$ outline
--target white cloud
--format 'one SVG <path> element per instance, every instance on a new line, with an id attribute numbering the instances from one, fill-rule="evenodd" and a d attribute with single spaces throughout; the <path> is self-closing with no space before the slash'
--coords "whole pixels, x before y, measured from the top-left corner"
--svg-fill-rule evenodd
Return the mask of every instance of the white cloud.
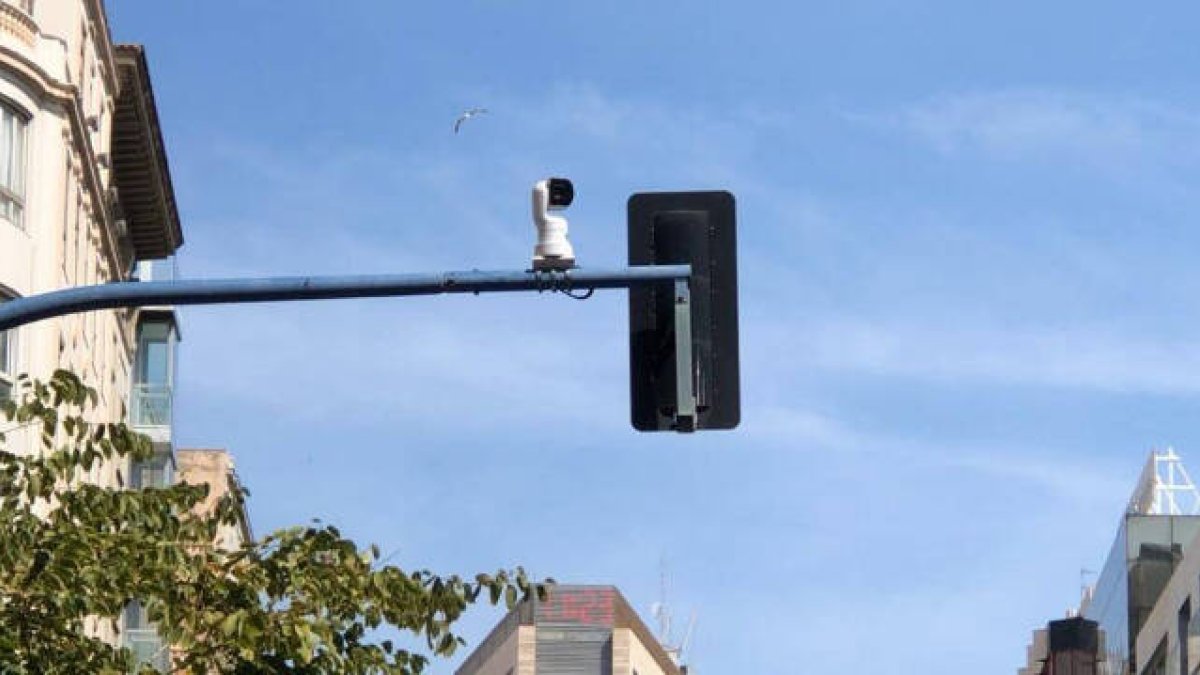
<path id="1" fill-rule="evenodd" d="M 1108 504 L 1129 489 L 1129 478 L 1123 474 L 1129 467 L 1117 467 L 1095 457 L 1073 458 L 1062 449 L 1049 447 L 1022 447 L 943 441 L 922 440 L 864 432 L 833 417 L 806 409 L 774 406 L 754 413 L 746 420 L 745 439 L 759 447 L 855 456 L 861 461 L 882 461 L 899 464 L 909 469 L 924 467 L 941 475 L 959 475 L 966 479 L 984 478 L 995 484 L 1017 484 L 1036 489 L 1052 498 L 1086 504 Z"/>
<path id="2" fill-rule="evenodd" d="M 1073 388 L 1123 394 L 1138 393 L 1178 395 L 1200 393 L 1200 347 L 1190 340 L 1130 335 L 1105 326 L 1025 327 L 975 322 L 967 326 L 945 318 L 915 325 L 901 320 L 824 316 L 803 327 L 784 323 L 763 327 L 762 335 L 769 350 L 793 355 L 790 361 L 776 361 L 775 365 L 797 370 L 816 368 L 861 373 L 876 376 L 963 383 Z"/>
<path id="3" fill-rule="evenodd" d="M 941 95 L 888 114 L 851 116 L 863 122 L 905 130 L 946 154 L 979 153 L 1000 159 L 1037 159 L 1068 163 L 1086 163 L 1116 170 L 1132 161 L 1194 162 L 1200 152 L 1200 113 L 1159 100 L 1126 95 L 1117 96 L 1055 89 L 1012 89 Z"/>

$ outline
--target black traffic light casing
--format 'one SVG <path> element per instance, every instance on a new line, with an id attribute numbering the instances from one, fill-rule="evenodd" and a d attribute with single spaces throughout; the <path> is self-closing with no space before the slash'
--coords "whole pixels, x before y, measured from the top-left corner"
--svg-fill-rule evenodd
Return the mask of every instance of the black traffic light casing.
<path id="1" fill-rule="evenodd" d="M 693 379 L 696 401 L 695 429 L 733 429 L 740 420 L 735 198 L 728 191 L 641 193 L 633 195 L 628 201 L 628 261 L 631 266 L 644 265 L 690 264 L 693 268 L 690 287 Z M 677 410 L 674 288 L 668 283 L 630 288 L 630 367 L 632 424 L 638 431 L 686 430 L 675 427 Z"/>

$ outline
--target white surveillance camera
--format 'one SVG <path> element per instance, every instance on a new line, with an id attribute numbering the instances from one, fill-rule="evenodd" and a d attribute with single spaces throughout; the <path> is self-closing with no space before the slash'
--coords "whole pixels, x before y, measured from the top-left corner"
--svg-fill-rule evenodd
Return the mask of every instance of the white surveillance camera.
<path id="1" fill-rule="evenodd" d="M 571 181 L 563 178 L 550 178 L 536 183 L 532 191 L 532 215 L 537 232 L 537 242 L 534 249 L 533 266 L 534 270 L 560 270 L 573 268 L 575 264 L 574 251 L 567 237 L 568 225 L 566 218 L 554 213 L 570 206 L 574 197 L 574 189 Z"/>

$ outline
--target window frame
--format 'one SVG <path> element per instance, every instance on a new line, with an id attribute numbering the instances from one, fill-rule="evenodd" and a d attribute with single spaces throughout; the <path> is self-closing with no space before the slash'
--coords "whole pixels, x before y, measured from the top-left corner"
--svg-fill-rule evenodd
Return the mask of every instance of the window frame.
<path id="1" fill-rule="evenodd" d="M 26 208 L 29 149 L 29 140 L 32 115 L 21 106 L 6 97 L 0 97 L 0 124 L 4 123 L 4 115 L 11 115 L 15 125 L 19 125 L 17 132 L 19 136 L 19 147 L 20 157 L 13 158 L 10 174 L 15 172 L 19 177 L 18 184 L 19 192 L 11 185 L 0 184 L 0 219 L 4 220 L 21 231 L 26 231 Z M 9 158 L 0 155 L 0 165 Z M 16 215 L 10 216 L 10 209 Z"/>
<path id="2" fill-rule="evenodd" d="M 3 338 L 0 349 L 0 401 L 8 398 L 15 387 L 18 370 L 17 365 L 19 349 L 18 329 L 14 328 L 6 331 L 0 331 L 0 338 Z M 0 303 L 14 299 L 19 296 L 0 284 Z"/>

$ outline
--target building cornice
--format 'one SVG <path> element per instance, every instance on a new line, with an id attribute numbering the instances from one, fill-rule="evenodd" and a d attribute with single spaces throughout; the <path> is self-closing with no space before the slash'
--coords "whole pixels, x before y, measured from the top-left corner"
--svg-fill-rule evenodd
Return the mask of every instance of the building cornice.
<path id="1" fill-rule="evenodd" d="M 122 44 L 115 47 L 122 86 L 114 118 L 112 143 L 113 181 L 119 192 L 118 197 L 126 216 L 134 249 L 139 259 L 163 258 L 173 254 L 184 241 L 167 155 L 166 145 L 162 135 L 153 88 L 143 46 L 134 44 Z"/>
<path id="2" fill-rule="evenodd" d="M 85 0 L 85 5 L 96 36 L 101 58 L 104 64 L 104 76 L 110 89 L 116 96 L 119 86 L 119 79 L 117 71 L 115 52 L 103 0 Z"/>
<path id="3" fill-rule="evenodd" d="M 35 45 L 36 39 L 40 32 L 36 23 L 27 13 L 15 5 L 8 2 L 0 2 L 0 24 L 4 32 L 8 33 L 32 49 Z"/>
<path id="4" fill-rule="evenodd" d="M 124 271 L 115 235 L 115 225 L 98 168 L 99 162 L 88 140 L 88 135 L 78 88 L 72 84 L 59 81 L 22 53 L 0 43 L 0 67 L 20 81 L 36 96 L 60 105 L 70 126 L 70 142 L 82 159 L 80 170 L 97 216 L 101 223 L 102 239 L 105 254 L 108 258 L 113 270 L 119 275 Z"/>
<path id="5" fill-rule="evenodd" d="M 0 44 L 0 68 L 24 85 L 34 97 L 44 102 L 48 101 L 61 107 L 70 129 L 69 133 L 64 129 L 64 135 L 82 159 L 79 169 L 100 225 L 102 251 L 115 275 L 122 279 L 127 266 L 122 259 L 115 235 L 115 223 L 97 166 L 98 160 L 87 138 L 87 129 L 77 87 L 56 79 L 21 52 Z M 118 320 L 119 333 L 124 347 L 128 349 L 132 344 L 127 325 Z M 72 162 L 69 156 L 65 161 Z"/>

